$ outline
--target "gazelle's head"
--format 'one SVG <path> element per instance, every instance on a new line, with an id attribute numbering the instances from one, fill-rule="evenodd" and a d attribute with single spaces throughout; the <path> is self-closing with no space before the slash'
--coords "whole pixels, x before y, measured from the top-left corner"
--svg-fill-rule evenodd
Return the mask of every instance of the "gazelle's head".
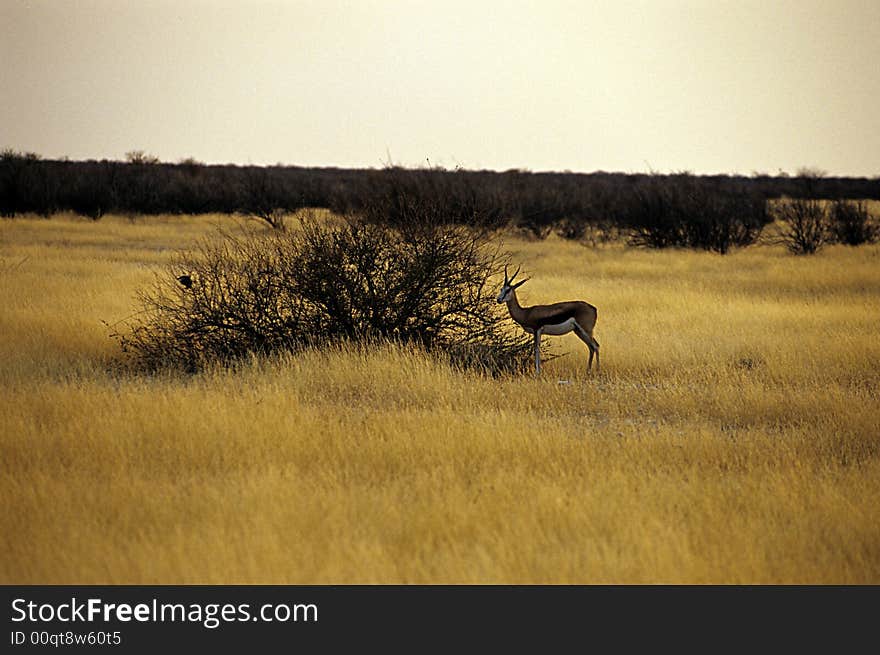
<path id="1" fill-rule="evenodd" d="M 514 284 L 514 279 L 519 272 L 520 268 L 519 266 L 512 276 L 508 277 L 507 267 L 506 265 L 504 270 L 505 278 L 504 283 L 497 298 L 497 303 L 506 303 L 511 297 L 514 290 L 526 282 L 528 278 L 520 281 Z"/>

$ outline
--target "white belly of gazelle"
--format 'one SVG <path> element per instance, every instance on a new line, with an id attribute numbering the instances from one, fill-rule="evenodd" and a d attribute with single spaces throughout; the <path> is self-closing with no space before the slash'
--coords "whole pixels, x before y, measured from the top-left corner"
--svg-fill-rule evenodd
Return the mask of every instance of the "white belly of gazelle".
<path id="1" fill-rule="evenodd" d="M 546 325 L 541 328 L 541 335 L 557 336 L 566 334 L 574 330 L 577 322 L 572 318 L 561 323 L 555 324 L 550 324 Z M 524 328 L 528 333 L 533 334 L 534 330 L 530 328 Z"/>

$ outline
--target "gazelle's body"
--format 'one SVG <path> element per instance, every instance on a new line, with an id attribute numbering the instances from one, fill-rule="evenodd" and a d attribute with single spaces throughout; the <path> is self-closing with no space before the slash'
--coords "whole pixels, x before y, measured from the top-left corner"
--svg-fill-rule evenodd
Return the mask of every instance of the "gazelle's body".
<path id="1" fill-rule="evenodd" d="M 594 354 L 599 368 L 599 342 L 592 336 L 597 319 L 597 308 L 590 304 L 582 301 L 560 302 L 548 305 L 538 305 L 523 307 L 519 304 L 516 294 L 516 288 L 523 284 L 526 280 L 513 284 L 514 279 L 519 269 L 509 279 L 505 268 L 505 281 L 497 300 L 501 303 L 506 303 L 511 317 L 528 333 L 535 336 L 535 353 L 536 373 L 540 373 L 540 340 L 542 335 L 558 336 L 573 332 L 586 344 L 590 352 L 587 370 L 591 370 Z"/>

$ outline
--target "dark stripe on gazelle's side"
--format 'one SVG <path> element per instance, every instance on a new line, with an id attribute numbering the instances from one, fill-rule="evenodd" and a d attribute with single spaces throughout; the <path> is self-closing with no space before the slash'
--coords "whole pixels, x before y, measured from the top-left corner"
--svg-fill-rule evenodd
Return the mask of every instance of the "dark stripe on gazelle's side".
<path id="1" fill-rule="evenodd" d="M 536 373 L 540 373 L 540 340 L 542 335 L 561 335 L 573 332 L 587 345 L 589 352 L 588 370 L 591 370 L 594 354 L 598 371 L 599 365 L 599 344 L 592 334 L 597 318 L 597 308 L 590 304 L 582 301 L 571 301 L 554 303 L 549 305 L 538 305 L 523 307 L 519 304 L 516 294 L 516 289 L 526 282 L 528 278 L 514 284 L 514 280 L 519 271 L 519 267 L 510 278 L 505 265 L 505 280 L 497 299 L 498 303 L 506 303 L 511 317 L 527 332 L 534 335 Z"/>

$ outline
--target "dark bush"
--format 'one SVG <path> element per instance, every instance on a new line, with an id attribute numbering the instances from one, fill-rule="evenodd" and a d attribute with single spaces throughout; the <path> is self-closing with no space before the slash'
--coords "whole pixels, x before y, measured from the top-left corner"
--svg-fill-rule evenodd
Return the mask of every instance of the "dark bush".
<path id="1" fill-rule="evenodd" d="M 477 176 L 465 171 L 447 171 L 435 168 L 413 169 L 390 166 L 378 171 L 366 171 L 365 184 L 356 186 L 355 191 L 346 197 L 344 205 L 331 207 L 341 214 L 358 218 L 370 223 L 398 228 L 408 228 L 412 226 L 462 225 L 483 229 L 493 229 L 506 223 L 505 201 L 491 184 L 481 184 Z"/>
<path id="2" fill-rule="evenodd" d="M 686 237 L 682 218 L 684 203 L 681 186 L 665 183 L 661 177 L 655 175 L 639 181 L 634 185 L 631 194 L 618 209 L 618 221 L 628 230 L 629 244 L 652 248 L 665 248 L 686 245 Z"/>
<path id="3" fill-rule="evenodd" d="M 725 254 L 732 248 L 749 246 L 757 240 L 763 228 L 769 221 L 765 199 L 742 188 L 720 191 L 712 191 L 699 183 L 694 191 L 690 202 L 689 211 L 683 219 L 685 224 L 686 244 L 690 247 Z"/>
<path id="4" fill-rule="evenodd" d="M 720 188 L 690 174 L 681 174 L 673 176 L 652 175 L 637 182 L 629 199 L 622 203 L 618 221 L 628 229 L 630 244 L 652 248 L 685 247 L 707 250 L 725 254 L 733 247 L 744 247 L 754 243 L 768 220 L 764 198 L 744 187 L 727 185 Z"/>
<path id="5" fill-rule="evenodd" d="M 574 200 L 571 193 L 566 195 L 566 189 L 560 188 L 559 180 L 545 174 L 538 174 L 539 184 L 532 184 L 530 178 L 519 176 L 513 195 L 513 223 L 516 228 L 530 238 L 545 239 L 571 212 L 571 206 Z M 578 229 L 570 227 L 569 233 Z"/>
<path id="6" fill-rule="evenodd" d="M 152 370 L 168 366 L 194 371 L 211 362 L 230 363 L 250 353 L 268 353 L 347 341 L 358 343 L 389 341 L 415 345 L 464 366 L 475 366 L 493 373 L 528 368 L 531 341 L 523 335 L 511 332 L 509 320 L 496 302 L 490 278 L 502 265 L 502 256 L 480 233 L 458 226 L 398 230 L 354 220 L 332 225 L 310 221 L 291 231 L 225 237 L 218 242 L 204 242 L 196 251 L 179 256 L 152 289 L 139 295 L 144 310 L 117 336 L 139 367 Z"/>
<path id="7" fill-rule="evenodd" d="M 276 230 L 286 230 L 286 225 L 284 221 L 285 215 L 291 213 L 304 206 L 301 198 L 295 192 L 285 189 L 283 177 L 276 168 L 264 167 L 249 167 L 243 170 L 242 187 L 240 195 L 242 201 L 238 211 L 263 221 Z"/>
<path id="8" fill-rule="evenodd" d="M 860 202 L 844 200 L 837 200 L 831 203 L 829 215 L 829 225 L 832 237 L 836 242 L 854 246 L 877 241 L 880 231 L 875 223 L 864 202 Z"/>
<path id="9" fill-rule="evenodd" d="M 779 235 L 776 240 L 786 246 L 789 251 L 798 255 L 815 254 L 829 239 L 828 214 L 822 200 L 806 198 L 785 199 L 777 204 L 774 212 L 781 225 Z"/>
<path id="10" fill-rule="evenodd" d="M 48 179 L 41 165 L 40 157 L 34 153 L 23 153 L 10 149 L 4 149 L 0 154 L 0 216 L 11 217 L 18 213 L 33 212 L 46 216 L 52 211 L 46 192 Z"/>
<path id="11" fill-rule="evenodd" d="M 622 235 L 618 221 L 619 215 L 618 209 L 621 205 L 621 194 L 615 185 L 609 183 L 605 176 L 591 176 L 585 183 L 577 187 L 576 197 L 571 200 L 565 216 L 555 223 L 555 233 L 564 239 L 580 241 L 592 246 L 613 241 L 619 241 Z"/>

